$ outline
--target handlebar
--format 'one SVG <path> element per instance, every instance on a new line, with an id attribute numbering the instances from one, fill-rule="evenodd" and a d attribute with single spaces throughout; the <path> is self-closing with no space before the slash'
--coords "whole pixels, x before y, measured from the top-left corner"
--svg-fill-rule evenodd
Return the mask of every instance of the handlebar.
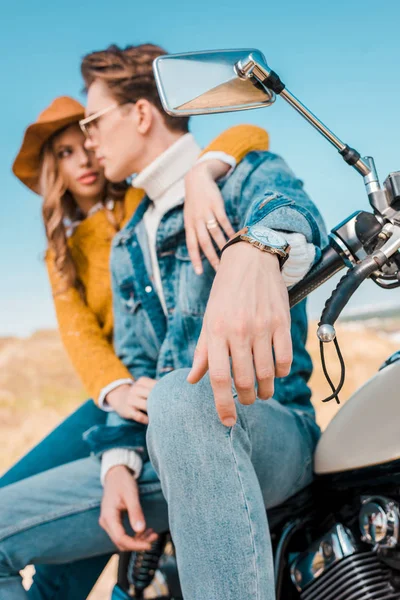
<path id="1" fill-rule="evenodd" d="M 335 340 L 336 334 L 334 324 L 347 303 L 363 281 L 372 276 L 375 282 L 378 278 L 384 278 L 391 282 L 391 287 L 400 287 L 400 223 L 386 222 L 378 232 L 374 231 L 373 238 L 378 241 L 375 251 L 361 260 L 343 276 L 327 301 L 323 310 L 317 334 L 321 342 L 330 342 Z M 334 238 L 330 238 L 330 244 L 323 249 L 321 259 L 310 271 L 307 276 L 289 291 L 289 304 L 293 307 L 344 267 L 347 260 L 340 246 L 336 243 Z M 363 245 L 367 242 L 371 246 L 370 226 L 366 231 L 359 229 L 354 237 L 347 236 L 348 241 L 361 241 L 363 251 L 371 249 Z M 346 221 L 344 225 L 355 222 L 356 226 L 360 224 L 355 218 Z M 382 268 L 389 263 L 389 270 L 382 273 Z M 354 244 L 350 246 L 351 256 L 356 257 L 358 253 L 351 252 Z M 368 225 L 372 225 L 369 220 Z M 365 222 L 361 223 L 365 226 Z"/>
<path id="2" fill-rule="evenodd" d="M 289 297 L 290 307 L 294 306 L 309 295 L 313 291 L 323 284 L 339 271 L 345 267 L 343 260 L 336 250 L 331 246 L 327 246 L 323 249 L 320 261 L 310 270 L 306 277 L 293 287 L 289 292 Z"/>
<path id="3" fill-rule="evenodd" d="M 319 325 L 317 333 L 320 343 L 321 358 L 324 373 L 332 389 L 332 393 L 324 402 L 335 398 L 339 404 L 339 393 L 343 386 L 345 374 L 345 365 L 336 338 L 334 324 L 351 297 L 364 280 L 369 277 L 383 266 L 388 261 L 388 257 L 383 251 L 379 250 L 364 259 L 355 266 L 349 269 L 341 279 L 325 305 Z M 289 302 L 292 307 L 325 282 L 345 266 L 344 259 L 333 246 L 327 246 L 322 252 L 321 260 L 312 268 L 306 277 L 289 291 Z M 331 342 L 335 343 L 341 365 L 341 377 L 339 385 L 335 387 L 327 371 L 323 350 L 323 342 Z"/>
<path id="4" fill-rule="evenodd" d="M 382 251 L 378 250 L 347 271 L 341 279 L 325 305 L 319 325 L 318 334 L 319 339 L 325 342 L 332 341 L 335 337 L 334 324 L 351 297 L 362 283 L 387 262 L 388 258 Z M 312 292 L 328 280 L 335 274 L 345 267 L 344 259 L 333 246 L 328 246 L 323 249 L 320 261 L 312 268 L 305 278 L 293 287 L 289 292 L 290 307 L 294 306 L 305 298 Z"/>
<path id="5" fill-rule="evenodd" d="M 337 286 L 326 303 L 322 313 L 317 334 L 320 340 L 325 342 L 332 341 L 335 336 L 334 324 L 351 297 L 362 283 L 364 281 L 387 262 L 387 258 L 382 252 L 378 251 L 372 255 L 368 256 L 358 264 L 347 272 L 340 280 Z"/>

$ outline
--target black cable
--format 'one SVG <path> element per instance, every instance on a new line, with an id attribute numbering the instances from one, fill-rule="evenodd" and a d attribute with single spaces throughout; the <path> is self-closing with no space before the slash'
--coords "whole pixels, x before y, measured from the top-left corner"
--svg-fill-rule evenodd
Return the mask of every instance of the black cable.
<path id="1" fill-rule="evenodd" d="M 336 388 L 329 375 L 327 370 L 324 352 L 324 342 L 320 341 L 320 354 L 323 371 L 326 378 L 331 388 L 333 393 L 321 402 L 327 402 L 333 399 L 336 399 L 337 404 L 340 404 L 340 400 L 338 394 L 342 389 L 344 384 L 346 371 L 345 368 L 345 364 L 337 339 L 335 337 L 334 342 L 341 368 L 341 375 L 339 383 Z"/>
<path id="2" fill-rule="evenodd" d="M 335 387 L 327 371 L 324 352 L 324 342 L 320 341 L 320 357 L 324 375 L 333 393 L 335 392 Z"/>
<path id="3" fill-rule="evenodd" d="M 327 301 L 324 307 L 319 324 L 319 326 L 328 325 L 332 327 L 351 297 L 365 279 L 369 277 L 379 268 L 388 261 L 384 252 L 378 251 L 372 255 L 368 256 L 355 266 L 348 271 L 340 280 L 331 296 Z M 328 373 L 325 360 L 323 344 L 325 342 L 320 341 L 320 355 L 324 374 L 332 390 L 332 394 L 323 400 L 324 403 L 334 399 L 340 404 L 338 393 L 342 390 L 345 378 L 345 365 L 336 336 L 334 341 L 341 368 L 341 375 L 339 383 L 337 387 L 335 387 Z"/>

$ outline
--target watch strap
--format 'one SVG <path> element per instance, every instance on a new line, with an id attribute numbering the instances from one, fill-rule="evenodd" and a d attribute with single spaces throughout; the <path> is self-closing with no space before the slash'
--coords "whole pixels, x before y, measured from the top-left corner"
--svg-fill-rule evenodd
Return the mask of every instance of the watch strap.
<path id="1" fill-rule="evenodd" d="M 228 247 L 238 242 L 243 241 L 249 243 L 260 250 L 277 256 L 280 264 L 280 269 L 282 270 L 284 264 L 289 256 L 290 247 L 288 243 L 285 249 L 280 249 L 269 246 L 258 241 L 254 239 L 247 235 L 249 228 L 246 226 L 240 230 L 231 238 L 227 242 L 221 251 L 221 255 Z"/>

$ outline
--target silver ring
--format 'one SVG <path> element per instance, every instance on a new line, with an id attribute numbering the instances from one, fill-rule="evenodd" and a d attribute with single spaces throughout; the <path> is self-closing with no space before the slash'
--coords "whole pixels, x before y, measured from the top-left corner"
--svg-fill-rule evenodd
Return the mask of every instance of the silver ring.
<path id="1" fill-rule="evenodd" d="M 209 230 L 216 228 L 219 226 L 217 220 L 215 219 L 211 219 L 207 221 L 206 222 L 206 228 Z"/>

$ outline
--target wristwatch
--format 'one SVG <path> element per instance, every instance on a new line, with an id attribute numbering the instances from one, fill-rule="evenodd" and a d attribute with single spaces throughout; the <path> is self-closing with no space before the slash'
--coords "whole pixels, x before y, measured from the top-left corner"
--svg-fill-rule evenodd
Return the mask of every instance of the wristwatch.
<path id="1" fill-rule="evenodd" d="M 227 248 L 233 244 L 242 241 L 248 242 L 260 250 L 269 253 L 277 255 L 281 269 L 289 256 L 290 246 L 283 235 L 279 232 L 256 224 L 248 227 L 245 227 L 235 234 L 225 245 L 221 250 L 221 254 Z"/>

